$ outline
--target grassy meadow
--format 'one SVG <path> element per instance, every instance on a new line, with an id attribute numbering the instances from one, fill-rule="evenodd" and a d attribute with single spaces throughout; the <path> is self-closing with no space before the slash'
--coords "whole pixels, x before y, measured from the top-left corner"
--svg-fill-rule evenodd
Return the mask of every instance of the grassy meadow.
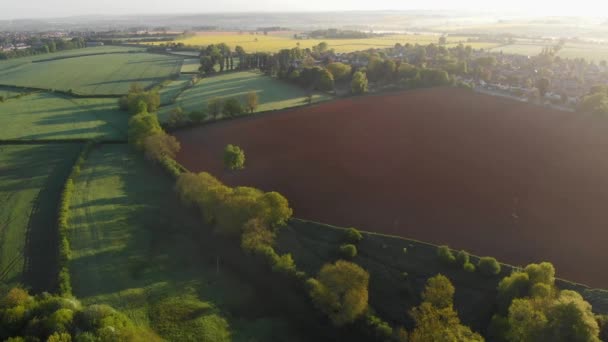
<path id="1" fill-rule="evenodd" d="M 173 108 L 180 106 L 184 111 L 189 112 L 206 109 L 206 102 L 215 97 L 225 98 L 230 97 L 236 97 L 244 101 L 246 94 L 251 91 L 257 92 L 259 99 L 259 105 L 256 111 L 265 111 L 282 109 L 306 104 L 306 91 L 300 87 L 268 77 L 260 73 L 246 71 L 244 72 L 230 72 L 202 79 L 193 87 L 182 92 L 178 97 L 174 105 L 161 107 L 158 114 L 161 121 L 165 121 Z M 313 103 L 329 99 L 329 95 L 319 93 L 313 95 Z"/>
<path id="2" fill-rule="evenodd" d="M 217 239 L 192 239 L 192 230 L 204 230 L 198 217 L 184 208 L 175 197 L 172 180 L 125 145 L 104 145 L 93 150 L 76 182 L 71 205 L 70 236 L 72 251 L 70 269 L 74 294 L 85 303 L 106 303 L 120 310 L 141 326 L 151 327 L 164 338 L 171 341 L 246 341 L 295 340 L 291 328 L 283 318 L 267 314 L 267 309 L 261 301 L 267 295 L 258 293 L 251 285 L 225 265 L 223 258 L 215 259 L 227 249 Z"/>
<path id="3" fill-rule="evenodd" d="M 89 139 L 95 138 L 110 139 L 126 139 L 128 115 L 118 109 L 117 98 L 72 98 L 62 95 L 50 93 L 39 92 L 17 99 L 11 99 L 0 104 L 0 140 L 18 139 L 23 140 Z"/>
<path id="4" fill-rule="evenodd" d="M 197 73 L 198 75 L 200 65 L 200 61 L 197 57 L 196 59 L 188 58 L 189 59 L 184 59 L 181 70 L 181 73 Z"/>
<path id="5" fill-rule="evenodd" d="M 157 54 L 139 53 L 121 53 L 119 54 L 103 54 L 65 58 L 57 58 L 50 60 L 34 61 L 17 65 L 10 68 L 3 69 L 0 63 L 0 81 L 2 85 L 71 91 L 80 95 L 119 95 L 124 94 L 128 91 L 130 84 L 136 82 L 145 87 L 152 85 L 179 73 L 181 58 Z M 19 58 L 15 62 L 21 62 Z"/>
<path id="6" fill-rule="evenodd" d="M 248 33 L 228 32 L 212 32 L 208 33 L 203 33 L 183 39 L 174 41 L 175 42 L 193 46 L 204 46 L 212 44 L 227 43 L 233 50 L 237 45 L 241 46 L 248 52 L 276 52 L 282 49 L 288 49 L 298 47 L 303 48 L 311 48 L 321 42 L 325 42 L 338 53 L 350 52 L 375 48 L 385 48 L 394 46 L 396 43 L 407 44 L 405 43 L 426 45 L 432 43 L 438 43 L 440 35 L 429 35 L 407 34 L 390 35 L 382 37 L 359 39 L 295 39 L 293 36 L 294 32 L 287 34 L 274 34 L 264 35 L 260 34 L 254 35 Z M 448 43 L 453 44 L 464 43 L 470 45 L 475 48 L 490 48 L 498 44 L 478 43 L 466 43 L 467 37 L 455 36 L 448 38 Z M 155 45 L 161 44 L 162 42 L 155 43 Z"/>
<path id="7" fill-rule="evenodd" d="M 98 47 L 94 47 L 60 51 L 60 52 L 23 57 L 0 61 L 0 73 L 13 68 L 31 63 L 56 59 L 68 58 L 93 55 L 122 53 L 137 52 L 144 52 L 145 48 L 137 47 L 113 46 L 102 46 Z"/>
<path id="8" fill-rule="evenodd" d="M 56 232 L 51 228 L 56 219 L 56 210 L 60 192 L 80 148 L 80 144 L 47 144 L 45 145 L 0 145 L 0 281 L 9 284 L 22 283 L 36 290 L 50 290 L 54 288 L 55 270 L 54 257 L 57 253 Z"/>

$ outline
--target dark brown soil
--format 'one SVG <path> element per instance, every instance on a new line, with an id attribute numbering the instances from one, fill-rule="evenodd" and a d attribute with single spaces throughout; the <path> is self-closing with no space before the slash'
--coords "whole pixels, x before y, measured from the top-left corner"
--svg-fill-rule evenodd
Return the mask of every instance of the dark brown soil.
<path id="1" fill-rule="evenodd" d="M 444 88 L 341 100 L 312 107 L 226 122 L 178 132 L 183 148 L 177 159 L 192 171 L 208 171 L 231 185 L 247 185 L 281 192 L 289 199 L 297 217 L 337 225 L 402 236 L 468 250 L 474 254 L 495 256 L 502 261 L 519 265 L 546 260 L 555 263 L 559 276 L 598 287 L 608 287 L 608 272 L 604 272 L 603 265 L 608 256 L 608 118 L 556 111 L 458 89 Z M 224 172 L 222 164 L 222 151 L 228 143 L 240 145 L 246 151 L 246 170 L 234 173 Z"/>

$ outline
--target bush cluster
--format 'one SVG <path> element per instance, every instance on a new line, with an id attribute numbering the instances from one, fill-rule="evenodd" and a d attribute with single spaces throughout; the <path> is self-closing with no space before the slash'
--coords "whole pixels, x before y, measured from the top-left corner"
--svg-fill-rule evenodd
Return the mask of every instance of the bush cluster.
<path id="1" fill-rule="evenodd" d="M 141 103 L 145 104 L 147 109 L 151 112 L 155 112 L 160 106 L 160 96 L 157 90 L 146 91 L 139 85 L 135 83 L 131 85 L 127 95 L 124 96 L 119 99 L 119 107 L 123 110 L 127 111 L 133 114 L 141 112 Z"/>
<path id="2" fill-rule="evenodd" d="M 68 265 L 71 255 L 71 250 L 68 235 L 68 225 L 71 199 L 74 189 L 74 184 L 76 177 L 80 174 L 81 168 L 85 161 L 90 151 L 96 143 L 91 141 L 85 144 L 76 161 L 67 179 L 61 194 L 58 208 L 57 227 L 59 246 L 59 253 L 58 257 L 59 265 L 59 271 L 57 276 L 59 293 L 63 295 L 70 295 L 72 290 L 69 270 Z"/>
<path id="3" fill-rule="evenodd" d="M 359 243 L 363 238 L 363 236 L 360 231 L 355 228 L 350 228 L 346 230 L 345 239 L 348 243 L 355 244 Z"/>
<path id="4" fill-rule="evenodd" d="M 456 262 L 456 258 L 448 246 L 443 245 L 438 247 L 437 252 L 438 258 L 439 256 L 440 261 L 446 265 L 452 265 Z"/>
<path id="5" fill-rule="evenodd" d="M 106 305 L 92 305 L 84 308 L 79 301 L 70 297 L 53 296 L 46 293 L 36 296 L 29 295 L 27 291 L 20 288 L 12 288 L 0 298 L 0 341 L 59 341 L 63 342 L 76 341 L 160 341 L 160 338 L 150 331 L 144 331 L 139 329 L 123 314 Z"/>
<path id="6" fill-rule="evenodd" d="M 498 275 L 499 274 L 501 270 L 501 266 L 500 265 L 496 259 L 492 257 L 482 257 L 479 261 L 477 267 L 480 272 L 485 275 L 490 276 Z"/>
<path id="7" fill-rule="evenodd" d="M 340 246 L 340 255 L 345 258 L 348 259 L 353 259 L 357 254 L 357 248 L 355 245 L 351 244 L 344 244 Z"/>

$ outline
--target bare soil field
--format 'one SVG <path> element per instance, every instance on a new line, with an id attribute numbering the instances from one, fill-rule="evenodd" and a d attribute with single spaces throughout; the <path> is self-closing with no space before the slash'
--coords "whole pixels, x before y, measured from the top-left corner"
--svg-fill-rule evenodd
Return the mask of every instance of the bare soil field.
<path id="1" fill-rule="evenodd" d="M 214 124 L 176 133 L 183 146 L 178 160 L 193 171 L 209 171 L 230 185 L 248 185 L 284 193 L 294 208 L 296 217 L 365 230 L 397 235 L 468 250 L 479 255 L 492 255 L 504 262 L 519 265 L 546 260 L 556 264 L 558 276 L 598 287 L 608 287 L 608 274 L 602 271 L 608 252 L 608 118 L 562 112 L 459 89 L 446 88 L 421 90 L 342 100 L 310 107 Z M 230 143 L 240 145 L 246 152 L 246 169 L 239 172 L 225 172 L 222 163 L 223 148 Z"/>

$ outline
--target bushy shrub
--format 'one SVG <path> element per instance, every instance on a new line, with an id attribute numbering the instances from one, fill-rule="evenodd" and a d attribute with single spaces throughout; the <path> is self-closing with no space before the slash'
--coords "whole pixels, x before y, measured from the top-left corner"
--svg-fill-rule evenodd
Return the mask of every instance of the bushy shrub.
<path id="1" fill-rule="evenodd" d="M 345 239 L 348 242 L 353 244 L 357 244 L 359 242 L 363 239 L 363 236 L 360 231 L 355 228 L 350 228 L 346 230 Z"/>
<path id="2" fill-rule="evenodd" d="M 243 106 L 240 101 L 236 98 L 229 98 L 224 102 L 222 110 L 222 114 L 229 117 L 234 117 L 244 113 L 245 110 L 244 110 Z"/>
<path id="3" fill-rule="evenodd" d="M 272 265 L 272 270 L 286 275 L 295 275 L 296 271 L 297 271 L 295 263 L 290 253 L 284 254 L 278 257 L 275 261 L 274 265 Z"/>
<path id="4" fill-rule="evenodd" d="M 357 253 L 357 249 L 355 245 L 351 244 L 344 244 L 340 246 L 339 250 L 342 257 L 349 259 L 356 257 Z"/>
<path id="5" fill-rule="evenodd" d="M 440 261 L 446 265 L 453 265 L 456 261 L 456 259 L 451 251 L 448 246 L 443 245 L 438 247 L 437 252 L 438 258 L 439 256 Z"/>
<path id="6" fill-rule="evenodd" d="M 476 268 L 474 264 L 470 262 L 468 262 L 463 265 L 463 269 L 467 272 L 471 273 L 475 272 Z"/>
<path id="7" fill-rule="evenodd" d="M 201 111 L 194 111 L 189 114 L 189 118 L 192 122 L 197 123 L 201 123 L 206 119 L 207 115 L 205 112 Z"/>
<path id="8" fill-rule="evenodd" d="M 239 147 L 235 145 L 230 144 L 225 147 L 224 153 L 224 164 L 227 169 L 232 170 L 240 170 L 244 168 L 245 159 L 245 155 L 243 150 Z"/>
<path id="9" fill-rule="evenodd" d="M 368 292 L 369 274 L 359 266 L 353 263 L 339 260 L 334 264 L 328 264 L 324 265 L 318 275 L 318 279 L 310 279 L 306 282 L 310 290 L 310 295 L 314 303 L 318 309 L 326 314 L 336 326 L 341 326 L 354 321 L 362 315 L 368 306 Z"/>
<path id="10" fill-rule="evenodd" d="M 468 263 L 469 263 L 470 258 L 468 253 L 466 251 L 462 250 L 456 254 L 456 261 L 459 266 L 463 266 Z"/>
<path id="11" fill-rule="evenodd" d="M 480 272 L 485 275 L 490 276 L 496 275 L 500 273 L 501 269 L 500 265 L 496 259 L 492 257 L 483 257 L 479 260 L 477 268 Z"/>
<path id="12" fill-rule="evenodd" d="M 367 313 L 365 319 L 366 327 L 369 331 L 369 334 L 374 337 L 378 341 L 389 341 L 393 334 L 393 329 L 388 323 L 384 321 L 379 317 L 371 313 Z"/>

